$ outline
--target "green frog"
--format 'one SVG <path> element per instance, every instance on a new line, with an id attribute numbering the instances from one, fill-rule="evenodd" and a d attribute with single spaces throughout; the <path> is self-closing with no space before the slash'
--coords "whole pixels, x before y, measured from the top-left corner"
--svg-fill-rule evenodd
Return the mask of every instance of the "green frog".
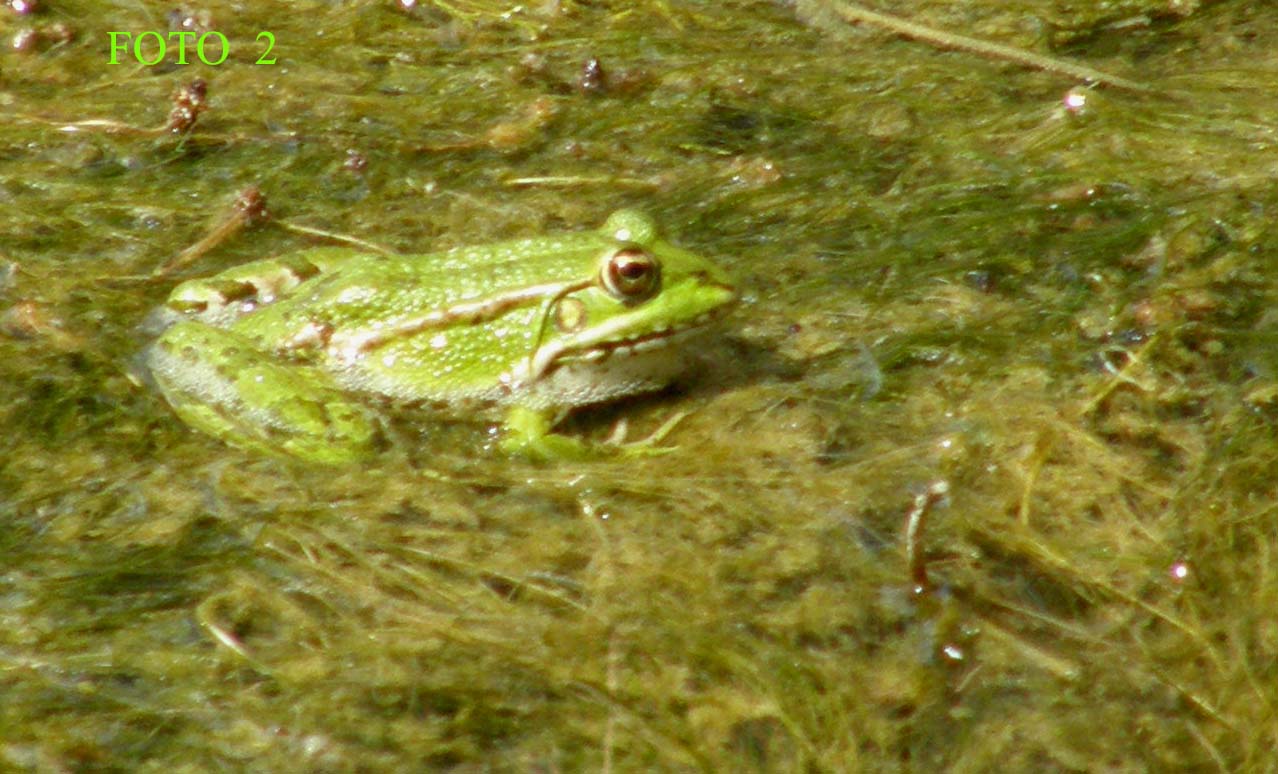
<path id="1" fill-rule="evenodd" d="M 587 457 L 596 447 L 553 430 L 570 409 L 664 387 L 685 367 L 693 337 L 730 307 L 736 295 L 730 276 L 709 260 L 663 240 L 652 218 L 634 210 L 619 210 L 595 231 L 556 234 L 417 255 L 378 255 L 347 248 L 319 248 L 243 265 L 175 288 L 161 313 L 168 326 L 143 356 L 153 381 L 182 420 L 206 433 L 238 446 L 324 463 L 345 463 L 368 456 L 384 444 L 380 414 L 361 395 L 381 396 L 389 402 L 437 407 L 467 417 L 495 406 L 506 410 L 502 448 L 538 458 Z"/>

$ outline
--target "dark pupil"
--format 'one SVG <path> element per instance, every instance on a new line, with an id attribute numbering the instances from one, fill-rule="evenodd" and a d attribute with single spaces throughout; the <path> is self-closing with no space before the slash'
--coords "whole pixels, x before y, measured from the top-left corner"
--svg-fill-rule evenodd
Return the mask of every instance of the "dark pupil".
<path id="1" fill-rule="evenodd" d="M 624 279 L 633 281 L 641 279 L 647 274 L 648 268 L 646 263 L 639 261 L 630 261 L 632 262 L 621 263 L 618 268 L 619 275 Z"/>

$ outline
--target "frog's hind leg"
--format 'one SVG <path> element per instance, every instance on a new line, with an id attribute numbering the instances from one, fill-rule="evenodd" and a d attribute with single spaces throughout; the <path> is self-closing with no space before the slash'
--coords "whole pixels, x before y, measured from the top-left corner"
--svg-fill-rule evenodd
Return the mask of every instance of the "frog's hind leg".
<path id="1" fill-rule="evenodd" d="M 238 334 L 189 319 L 172 325 L 146 352 L 144 361 L 153 380 L 180 418 L 192 426 L 226 442 L 251 449 L 332 464 L 350 462 L 370 455 L 382 442 L 381 429 L 373 414 L 332 385 L 325 375 L 312 367 L 280 362 L 255 347 L 252 341 Z"/>

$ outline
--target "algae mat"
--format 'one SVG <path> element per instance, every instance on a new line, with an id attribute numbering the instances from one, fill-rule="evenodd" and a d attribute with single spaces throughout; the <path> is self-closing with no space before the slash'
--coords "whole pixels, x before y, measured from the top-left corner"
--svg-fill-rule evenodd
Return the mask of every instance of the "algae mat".
<path id="1" fill-rule="evenodd" d="M 0 8 L 0 578 L 0 767 L 28 771 L 689 771 L 1273 770 L 1278 601 L 1274 423 L 1278 415 L 1278 252 L 1275 248 L 1278 9 L 1256 3 L 853 3 L 351 2 L 158 4 L 45 0 Z M 569 433 L 603 438 L 622 422 L 639 435 L 686 411 L 661 456 L 536 465 L 492 453 L 484 423 L 438 424 L 413 407 L 387 408 L 396 443 L 365 466 L 319 469 L 233 449 L 185 428 L 135 374 L 149 315 L 179 280 L 340 238 L 404 253 L 595 225 L 620 205 L 649 209 L 679 243 L 731 269 L 743 289 L 741 303 L 676 390 L 571 417 Z"/>

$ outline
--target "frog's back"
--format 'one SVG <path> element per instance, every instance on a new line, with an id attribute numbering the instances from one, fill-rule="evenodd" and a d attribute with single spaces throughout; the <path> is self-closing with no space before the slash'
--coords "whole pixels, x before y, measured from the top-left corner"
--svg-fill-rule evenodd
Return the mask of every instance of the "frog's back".
<path id="1" fill-rule="evenodd" d="M 283 354 L 319 364 L 348 389 L 373 392 L 404 401 L 509 403 L 527 392 L 515 372 L 547 333 L 547 315 L 559 294 L 582 285 L 582 266 L 596 261 L 603 241 L 568 235 L 409 256 L 363 256 L 330 274 L 315 278 L 291 297 L 237 319 L 234 330 Z M 553 401 L 549 394 L 538 402 Z"/>

